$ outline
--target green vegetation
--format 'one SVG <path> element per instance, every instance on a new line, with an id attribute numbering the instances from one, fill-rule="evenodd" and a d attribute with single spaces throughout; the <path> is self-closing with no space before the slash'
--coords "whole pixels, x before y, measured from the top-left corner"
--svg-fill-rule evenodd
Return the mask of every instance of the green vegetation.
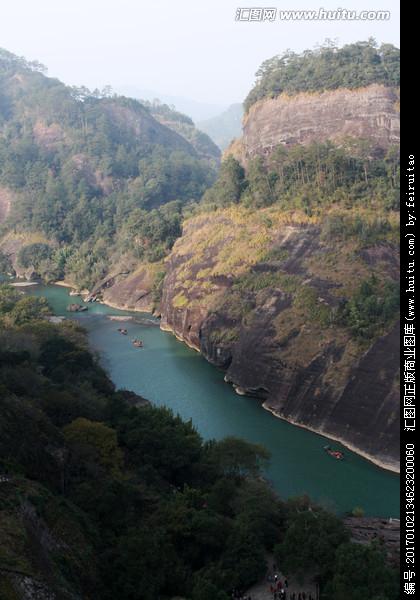
<path id="1" fill-rule="evenodd" d="M 355 600 L 359 598 L 370 598 L 374 600 L 383 600 L 397 595 L 398 583 L 394 575 L 384 567 L 384 552 L 378 545 L 366 546 L 349 543 L 341 546 L 337 549 L 334 566 L 334 574 L 331 581 L 326 585 L 325 598 L 339 600 Z"/>
<path id="2" fill-rule="evenodd" d="M 176 132 L 187 140 L 197 152 L 201 156 L 207 157 L 214 166 L 218 165 L 220 158 L 220 151 L 212 139 L 204 132 L 196 128 L 191 118 L 175 110 L 175 108 L 156 100 L 152 102 L 142 100 L 142 104 L 148 107 L 152 115 L 160 122 Z"/>
<path id="3" fill-rule="evenodd" d="M 316 289 L 308 285 L 301 285 L 296 291 L 293 302 L 293 304 L 298 313 L 301 312 L 307 322 L 319 324 L 320 326 L 325 327 L 332 324 L 334 319 L 334 312 L 330 307 L 322 302 Z"/>
<path id="4" fill-rule="evenodd" d="M 141 260 L 145 259 L 151 262 L 156 262 L 165 257 L 175 241 L 182 233 L 182 205 L 180 201 L 168 203 L 158 208 L 148 211 L 138 208 L 131 211 L 122 225 L 117 235 L 117 241 L 118 245 L 123 251 L 132 253 L 134 257 Z"/>
<path id="5" fill-rule="evenodd" d="M 369 246 L 382 241 L 388 241 L 390 234 L 398 237 L 398 223 L 393 224 L 386 216 L 375 216 L 370 219 L 349 211 L 345 212 L 335 211 L 327 215 L 322 227 L 322 239 L 326 241 L 345 241 L 354 238 L 358 239 L 365 246 Z"/>
<path id="6" fill-rule="evenodd" d="M 153 407 L 134 394 L 116 390 L 88 350 L 84 331 L 71 320 L 54 326 L 41 318 L 48 311 L 45 301 L 25 296 L 5 284 L 0 288 L 0 473 L 8 479 L 0 484 L 0 593 L 15 598 L 14 582 L 3 569 L 10 569 L 41 582 L 60 598 L 76 595 L 96 599 L 144 600 L 169 599 L 178 596 L 195 600 L 227 600 L 233 587 L 244 589 L 266 575 L 266 553 L 273 550 L 292 573 L 308 567 L 331 597 L 345 597 L 349 566 L 364 557 L 376 568 L 372 571 L 358 570 L 358 587 L 370 589 L 380 575 L 386 583 L 381 588 L 384 600 L 396 600 L 393 570 L 386 566 L 382 553 L 374 548 L 354 549 L 339 519 L 305 500 L 283 503 L 260 476 L 269 457 L 265 448 L 234 438 L 204 442 L 192 426 L 165 408 Z"/>
<path id="7" fill-rule="evenodd" d="M 373 276 L 369 279 L 362 282 L 354 295 L 349 300 L 344 302 L 340 308 L 338 318 L 345 326 L 349 327 L 353 335 L 361 340 L 369 340 L 382 331 L 388 324 L 394 320 L 399 309 L 400 295 L 399 283 L 391 280 L 387 280 L 383 282 L 379 282 L 377 278 Z"/>
<path id="8" fill-rule="evenodd" d="M 314 50 L 306 50 L 300 55 L 289 50 L 263 62 L 256 74 L 257 80 L 255 85 L 248 95 L 244 103 L 246 113 L 254 103 L 265 97 L 274 97 L 282 93 L 294 94 L 300 92 L 311 92 L 335 89 L 343 87 L 352 89 L 369 85 L 375 83 L 391 86 L 398 86 L 400 81 L 400 50 L 390 44 L 383 44 L 379 48 L 374 40 L 370 39 L 366 42 L 359 42 L 338 48 L 333 42 L 329 41 L 324 45 Z"/>
<path id="9" fill-rule="evenodd" d="M 43 256 L 34 254 L 35 265 L 31 261 L 32 248 L 24 249 L 21 258 L 25 265 L 36 266 L 39 274 L 51 279 L 66 276 L 91 284 L 104 276 L 111 260 L 124 260 L 128 264 L 133 257 L 123 238 L 120 244 L 119 234 L 131 217 L 131 237 L 141 238 L 140 247 L 149 246 L 143 253 L 146 259 L 158 260 L 167 250 L 180 231 L 179 224 L 165 224 L 169 231 L 161 232 L 160 217 L 174 221 L 166 212 L 148 213 L 170 203 L 179 217 L 183 206 L 198 200 L 206 188 L 213 182 L 219 152 L 207 137 L 214 153 L 198 150 L 187 139 L 155 119 L 152 113 L 162 109 L 148 107 L 135 100 L 112 95 L 109 90 L 91 92 L 85 88 L 70 88 L 40 72 L 40 67 L 0 50 L 0 184 L 17 198 L 2 231 L 37 232 L 45 236 L 51 249 L 43 248 Z M 190 135 L 200 135 L 189 120 L 165 107 L 165 121 L 188 124 Z M 164 236 L 160 248 L 151 250 L 149 245 Z"/>
<path id="10" fill-rule="evenodd" d="M 242 193 L 245 188 L 246 183 L 245 176 L 245 171 L 238 161 L 229 155 L 222 163 L 217 179 L 213 187 L 203 196 L 203 204 L 213 204 L 217 206 L 227 206 L 240 202 Z"/>
<path id="11" fill-rule="evenodd" d="M 398 597 L 398 589 L 399 583 L 395 573 L 386 567 L 384 551 L 379 544 L 363 545 L 350 543 L 348 533 L 341 522 L 324 510 L 318 507 L 308 508 L 302 500 L 290 502 L 294 509 L 289 508 L 286 532 L 280 544 L 275 547 L 275 556 L 278 564 L 283 564 L 287 572 L 292 572 L 302 576 L 309 572 L 314 573 L 321 586 L 322 598 L 329 600 L 354 600 L 358 598 L 381 599 Z"/>
<path id="12" fill-rule="evenodd" d="M 267 288 L 279 288 L 283 291 L 288 292 L 295 292 L 299 286 L 300 280 L 299 276 L 289 275 L 281 271 L 267 272 L 258 272 L 252 271 L 236 279 L 232 287 L 233 291 L 246 292 L 257 292 Z"/>
<path id="13" fill-rule="evenodd" d="M 0 251 L 0 279 L 2 275 L 5 276 L 10 273 L 13 273 L 13 266 L 9 256 L 4 253 Z"/>
<path id="14" fill-rule="evenodd" d="M 371 206 L 385 213 L 399 208 L 399 156 L 397 147 L 391 146 L 387 152 L 374 151 L 366 140 L 351 140 L 339 147 L 330 142 L 311 144 L 307 146 L 298 145 L 288 149 L 283 146 L 278 146 L 265 161 L 260 157 L 255 158 L 249 162 L 246 173 L 237 161 L 230 155 L 222 164 L 218 180 L 203 196 L 204 205 L 225 206 L 239 202 L 251 208 L 261 208 L 276 204 L 285 210 L 300 209 L 310 216 L 322 214 L 332 206 L 339 206 L 348 209 L 360 206 Z"/>

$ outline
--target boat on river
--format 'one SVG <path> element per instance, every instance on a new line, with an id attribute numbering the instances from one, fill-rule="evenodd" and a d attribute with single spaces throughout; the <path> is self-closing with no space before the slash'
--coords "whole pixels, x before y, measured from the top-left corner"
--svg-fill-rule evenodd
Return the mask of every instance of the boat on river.
<path id="1" fill-rule="evenodd" d="M 143 346 L 143 342 L 140 340 L 136 338 L 132 341 L 133 346 L 134 346 L 138 348 L 142 348 Z"/>
<path id="2" fill-rule="evenodd" d="M 329 445 L 325 446 L 324 445 L 324 449 L 327 453 L 328 454 L 337 460 L 340 460 L 344 459 L 344 453 L 338 450 L 336 450 L 332 449 Z"/>
<path id="3" fill-rule="evenodd" d="M 118 332 L 123 335 L 127 335 L 128 334 L 128 330 L 124 328 L 118 328 Z"/>

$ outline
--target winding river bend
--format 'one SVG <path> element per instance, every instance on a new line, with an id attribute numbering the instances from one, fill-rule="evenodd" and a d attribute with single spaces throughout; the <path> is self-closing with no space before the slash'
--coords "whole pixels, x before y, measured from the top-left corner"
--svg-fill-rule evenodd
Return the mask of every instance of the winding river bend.
<path id="1" fill-rule="evenodd" d="M 185 419 L 190 419 L 204 439 L 235 435 L 255 443 L 263 444 L 271 453 L 271 462 L 267 475 L 277 492 L 284 498 L 306 493 L 326 507 L 340 513 L 362 506 L 367 516 L 399 517 L 399 475 L 383 470 L 334 442 L 330 445 L 345 452 L 345 461 L 336 461 L 322 450 L 327 441 L 324 437 L 291 425 L 272 416 L 254 399 L 237 395 L 223 380 L 223 374 L 209 364 L 197 353 L 178 341 L 171 334 L 161 331 L 150 315 L 135 314 L 136 321 L 130 321 L 123 325 L 128 329 L 128 337 L 118 334 L 117 329 L 121 324 L 108 318 L 109 315 L 128 315 L 127 311 L 119 311 L 100 304 L 89 304 L 89 312 L 75 314 L 88 332 L 92 349 L 99 352 L 102 364 L 117 387 L 133 390 L 158 405 L 166 405 Z M 69 298 L 67 289 L 57 286 L 34 286 L 27 290 L 30 294 L 47 297 L 56 315 L 66 315 L 66 306 L 71 302 L 80 302 L 80 298 Z M 135 349 L 129 341 L 134 337 L 142 338 L 145 348 Z"/>

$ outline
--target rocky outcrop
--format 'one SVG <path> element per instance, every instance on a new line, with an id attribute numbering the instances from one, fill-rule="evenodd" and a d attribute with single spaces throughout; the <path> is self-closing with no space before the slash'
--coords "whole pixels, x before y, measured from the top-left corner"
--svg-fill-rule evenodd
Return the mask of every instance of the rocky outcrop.
<path id="1" fill-rule="evenodd" d="M 66 309 L 69 312 L 84 312 L 88 310 L 88 307 L 77 303 L 72 303 L 68 305 Z"/>
<path id="2" fill-rule="evenodd" d="M 281 223 L 281 215 L 271 210 L 269 226 L 264 227 L 264 211 L 250 217 L 225 211 L 188 220 L 182 238 L 178 240 L 168 261 L 162 301 L 162 328 L 171 330 L 182 340 L 202 353 L 210 362 L 226 371 L 226 379 L 238 392 L 257 397 L 274 415 L 338 440 L 377 463 L 392 470 L 399 470 L 398 326 L 391 323 L 371 341 L 357 342 L 346 328 L 330 320 L 341 302 L 370 273 L 379 278 L 398 278 L 398 251 L 391 243 L 379 243 L 368 250 L 356 252 L 351 244 L 333 244 L 323 241 L 319 226 L 309 223 Z"/>
<path id="3" fill-rule="evenodd" d="M 91 291 L 91 296 L 96 296 L 109 305 L 119 309 L 152 312 L 155 307 L 155 302 L 153 290 L 157 274 L 162 267 L 158 264 L 149 264 L 141 265 L 131 272 L 123 271 L 119 271 L 112 273 L 99 282 Z"/>
<path id="4" fill-rule="evenodd" d="M 346 138 L 369 139 L 374 146 L 385 148 L 392 144 L 398 144 L 400 137 L 399 102 L 398 89 L 375 84 L 365 88 L 351 89 L 340 88 L 332 91 L 301 93 L 294 95 L 281 94 L 275 98 L 266 98 L 254 104 L 245 117 L 243 124 L 243 136 L 226 153 L 231 153 L 243 163 L 255 156 L 268 154 L 278 145 L 288 146 L 329 140 L 339 142 Z"/>
<path id="5" fill-rule="evenodd" d="M 365 545 L 374 542 L 378 543 L 383 546 L 386 552 L 388 561 L 392 564 L 399 565 L 400 559 L 400 519 L 383 519 L 371 517 L 358 517 L 352 516 L 344 518 L 344 524 L 350 532 L 352 541 Z"/>

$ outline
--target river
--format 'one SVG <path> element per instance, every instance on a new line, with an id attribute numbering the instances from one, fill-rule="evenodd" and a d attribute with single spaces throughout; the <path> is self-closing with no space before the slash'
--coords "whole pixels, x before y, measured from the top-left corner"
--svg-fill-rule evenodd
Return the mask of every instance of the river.
<path id="1" fill-rule="evenodd" d="M 345 451 L 345 460 L 337 461 L 324 452 L 323 446 L 329 442 L 326 438 L 295 426 L 274 417 L 262 408 L 257 400 L 237 395 L 223 379 L 223 374 L 204 360 L 200 355 L 177 340 L 172 334 L 161 331 L 150 315 L 134 314 L 142 323 L 130 321 L 123 325 L 109 319 L 107 315 L 131 314 L 126 311 L 119 311 L 94 302 L 86 313 L 76 313 L 75 317 L 87 328 L 92 349 L 99 352 L 101 362 L 117 387 L 132 390 L 158 405 L 166 405 L 185 419 L 190 419 L 203 438 L 221 438 L 228 435 L 241 437 L 251 442 L 263 444 L 272 454 L 267 474 L 277 492 L 285 498 L 306 493 L 326 507 L 341 514 L 356 507 L 362 507 L 366 516 L 399 517 L 399 476 L 378 467 L 335 442 L 331 442 L 332 447 Z M 56 315 L 67 315 L 66 306 L 71 302 L 82 302 L 78 297 L 69 298 L 68 289 L 57 286 L 39 286 L 24 290 L 30 294 L 47 297 Z M 135 349 L 129 341 L 134 337 L 142 338 L 145 348 Z M 122 326 L 128 328 L 128 337 L 118 334 L 117 329 Z"/>

